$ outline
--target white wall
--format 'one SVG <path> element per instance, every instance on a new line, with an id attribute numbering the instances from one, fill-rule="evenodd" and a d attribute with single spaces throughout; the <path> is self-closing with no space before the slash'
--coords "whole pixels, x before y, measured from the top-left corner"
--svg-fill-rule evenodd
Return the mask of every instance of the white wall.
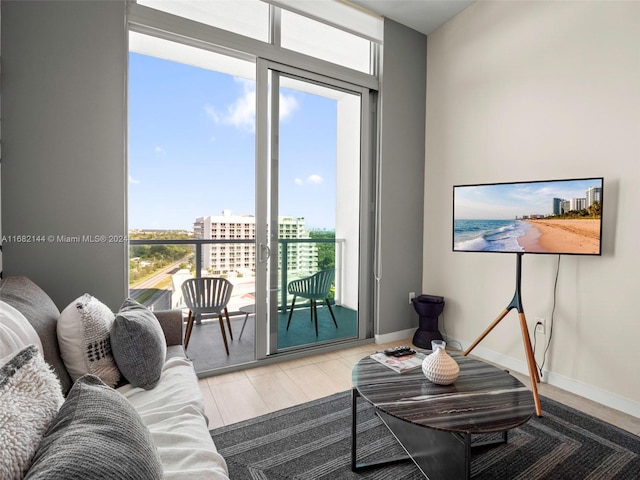
<path id="1" fill-rule="evenodd" d="M 336 267 L 336 302 L 345 307 L 357 310 L 358 306 L 360 225 L 358 221 L 360 205 L 360 140 L 361 122 L 360 118 L 361 102 L 369 100 L 352 94 L 345 94 L 337 102 L 337 147 L 336 197 L 338 201 L 336 208 L 336 238 L 344 240 L 341 244 L 336 245 Z"/>
<path id="2" fill-rule="evenodd" d="M 26 275 L 43 288 L 61 309 L 84 292 L 93 294 L 113 309 L 119 308 L 127 293 L 127 244 L 122 237 L 126 234 L 126 79 L 127 41 L 124 0 L 101 2 L 59 1 L 2 1 L 2 233 L 7 236 L 35 236 L 39 239 L 3 242 L 3 275 Z M 79 242 L 64 242 L 62 237 L 80 237 Z M 95 242 L 86 241 L 82 236 L 93 237 Z"/>
<path id="3" fill-rule="evenodd" d="M 552 339 L 544 368 L 547 380 L 640 417 L 639 350 L 636 343 L 640 333 L 637 299 L 640 289 L 640 219 L 637 200 L 640 178 L 640 2 L 515 2 L 487 1 L 475 3 L 427 38 L 427 97 L 423 289 L 445 296 L 445 331 L 467 347 L 507 306 L 514 292 L 515 255 L 451 253 L 452 184 L 604 176 L 603 256 L 599 257 L 565 256 L 561 259 Z M 538 316 L 550 319 L 554 305 L 554 282 L 557 256 L 523 256 L 523 305 L 530 325 Z M 473 352 L 526 372 L 517 314 L 513 310 Z M 537 357 L 542 360 L 543 338 L 538 336 Z"/>

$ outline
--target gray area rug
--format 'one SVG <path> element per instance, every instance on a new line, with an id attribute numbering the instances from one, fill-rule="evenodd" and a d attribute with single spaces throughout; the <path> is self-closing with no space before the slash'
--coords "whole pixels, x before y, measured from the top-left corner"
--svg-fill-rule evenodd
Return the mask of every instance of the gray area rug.
<path id="1" fill-rule="evenodd" d="M 350 469 L 351 421 L 351 392 L 344 392 L 239 423 L 212 430 L 211 434 L 219 451 L 226 459 L 232 480 L 265 479 L 271 480 L 288 479 L 380 479 L 420 479 L 424 478 L 412 461 L 353 474 Z M 481 451 L 472 457 L 472 479 L 501 480 L 515 480 L 558 479 L 569 480 L 640 479 L 640 437 L 546 398 L 542 398 L 543 418 L 532 417 L 529 422 L 509 432 L 509 443 Z M 402 453 L 402 449 L 368 404 L 359 399 L 358 461 L 387 458 Z"/>

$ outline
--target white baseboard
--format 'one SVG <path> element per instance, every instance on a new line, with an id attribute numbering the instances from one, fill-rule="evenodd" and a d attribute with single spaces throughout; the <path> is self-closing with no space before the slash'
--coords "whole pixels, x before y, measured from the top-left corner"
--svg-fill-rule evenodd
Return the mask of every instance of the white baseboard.
<path id="1" fill-rule="evenodd" d="M 607 406 L 638 418 L 640 418 L 640 403 L 621 396 L 616 394 L 548 370 L 543 370 L 541 381 L 550 385 L 552 385 L 574 394 Z M 480 346 L 476 346 L 473 351 L 473 355 L 489 362 L 497 364 L 505 368 L 529 376 L 528 366 L 526 361 L 513 358 Z M 457 342 L 463 344 L 463 343 L 450 337 L 447 343 Z M 471 346 L 468 342 L 464 348 Z"/>
<path id="2" fill-rule="evenodd" d="M 640 403 L 599 388 L 547 370 L 543 370 L 541 381 L 580 396 L 633 416 L 640 419 Z M 473 356 L 477 357 L 505 368 L 528 376 L 529 372 L 526 361 L 507 356 L 478 345 L 473 349 Z M 387 343 L 412 337 L 416 329 L 412 329 L 375 336 L 376 343 Z M 447 337 L 447 343 L 457 345 L 463 350 L 471 344 L 451 337 Z"/>
<path id="3" fill-rule="evenodd" d="M 417 328 L 414 328 L 401 331 L 389 333 L 390 334 L 375 335 L 375 343 L 380 344 L 388 343 L 393 342 L 400 340 L 404 340 L 408 338 L 412 338 Z"/>

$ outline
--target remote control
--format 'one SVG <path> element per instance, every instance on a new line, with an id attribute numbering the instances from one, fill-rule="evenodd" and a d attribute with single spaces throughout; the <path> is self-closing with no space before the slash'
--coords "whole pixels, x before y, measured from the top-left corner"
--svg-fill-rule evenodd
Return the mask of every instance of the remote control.
<path id="1" fill-rule="evenodd" d="M 384 354 L 388 356 L 401 357 L 401 356 L 410 355 L 416 353 L 414 350 L 409 347 L 405 346 L 399 346 L 397 347 L 392 348 L 385 350 L 384 349 Z"/>

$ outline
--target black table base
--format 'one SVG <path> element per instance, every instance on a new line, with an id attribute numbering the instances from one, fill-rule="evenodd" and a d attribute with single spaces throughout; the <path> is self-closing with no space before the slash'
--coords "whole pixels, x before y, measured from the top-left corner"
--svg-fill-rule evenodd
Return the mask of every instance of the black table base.
<path id="1" fill-rule="evenodd" d="M 473 450 L 506 443 L 508 439 L 508 431 L 500 432 L 501 439 L 482 442 L 472 444 L 472 436 L 468 433 L 460 433 L 443 431 L 410 423 L 387 414 L 379 410 L 376 412 L 383 422 L 405 450 L 407 455 L 365 463 L 357 461 L 357 403 L 360 396 L 355 387 L 352 391 L 352 420 L 351 469 L 355 472 L 373 468 L 377 468 L 407 461 L 413 461 L 425 476 L 431 480 L 445 480 L 454 479 L 469 480 L 471 476 L 470 470 L 471 458 Z"/>

